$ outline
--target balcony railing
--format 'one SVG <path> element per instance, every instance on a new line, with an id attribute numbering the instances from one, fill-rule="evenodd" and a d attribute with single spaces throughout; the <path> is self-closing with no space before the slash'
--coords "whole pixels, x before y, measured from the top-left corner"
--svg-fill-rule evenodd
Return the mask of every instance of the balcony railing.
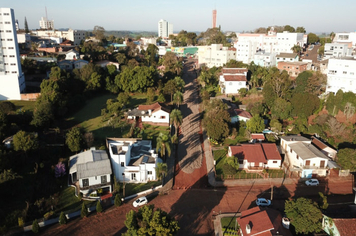
<path id="1" fill-rule="evenodd" d="M 79 188 L 82 190 L 93 189 L 98 189 L 105 186 L 111 185 L 111 183 L 109 182 L 105 182 L 107 183 L 103 183 L 94 185 L 85 186 Z"/>

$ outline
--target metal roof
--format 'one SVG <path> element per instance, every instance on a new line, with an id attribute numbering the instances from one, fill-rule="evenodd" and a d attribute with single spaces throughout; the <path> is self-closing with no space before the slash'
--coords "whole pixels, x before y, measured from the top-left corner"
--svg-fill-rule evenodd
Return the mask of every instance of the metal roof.
<path id="1" fill-rule="evenodd" d="M 298 142 L 289 145 L 292 150 L 301 158 L 304 160 L 318 157 L 326 159 L 330 159 L 327 157 L 319 150 L 314 146 L 311 144 L 304 143 L 300 142 Z"/>

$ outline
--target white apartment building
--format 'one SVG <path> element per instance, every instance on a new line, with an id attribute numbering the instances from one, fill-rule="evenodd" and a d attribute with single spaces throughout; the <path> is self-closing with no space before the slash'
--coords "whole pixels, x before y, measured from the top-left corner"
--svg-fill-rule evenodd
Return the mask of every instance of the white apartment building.
<path id="1" fill-rule="evenodd" d="M 215 66 L 216 67 L 224 66 L 226 63 L 233 59 L 234 61 L 236 58 L 236 49 L 234 48 L 223 47 L 223 45 L 221 44 L 213 44 L 209 46 L 198 46 L 198 63 L 200 64 L 204 64 L 208 67 L 211 68 Z"/>
<path id="2" fill-rule="evenodd" d="M 342 43 L 326 43 L 324 46 L 324 59 L 333 58 L 338 58 L 347 56 L 351 56 L 352 50 L 352 48 L 350 48 L 349 49 L 348 44 Z"/>
<path id="3" fill-rule="evenodd" d="M 47 17 L 41 17 L 41 20 L 39 21 L 40 27 L 40 29 L 54 29 L 54 20 L 48 20 Z"/>
<path id="4" fill-rule="evenodd" d="M 19 51 L 17 39 L 14 10 L 9 8 L 0 8 L 0 100 L 21 100 L 21 93 L 25 88 L 25 79 L 24 75 L 22 71 Z"/>
<path id="5" fill-rule="evenodd" d="M 351 92 L 356 93 L 356 59 L 350 58 L 331 58 L 329 60 L 327 72 L 327 80 L 326 93 L 331 93 L 329 92 L 337 93 L 337 91 L 341 89 L 344 92 Z"/>
<path id="6" fill-rule="evenodd" d="M 347 33 L 336 33 L 334 39 L 333 38 L 333 43 L 345 43 L 349 45 L 353 48 L 356 48 L 356 32 L 351 32 Z"/>
<path id="7" fill-rule="evenodd" d="M 74 46 L 76 46 L 80 44 L 82 40 L 85 40 L 85 37 L 86 31 L 82 30 L 76 30 L 70 29 L 67 31 L 47 30 L 42 30 L 32 31 L 33 34 L 37 36 L 46 38 L 57 37 L 62 38 L 64 42 L 65 39 L 68 40 L 72 41 Z"/>
<path id="8" fill-rule="evenodd" d="M 164 38 L 168 38 L 169 36 L 169 35 L 173 34 L 173 24 L 170 23 L 165 20 L 161 19 L 158 23 L 158 37 Z"/>
<path id="9" fill-rule="evenodd" d="M 255 56 L 256 52 L 263 51 L 267 53 L 279 53 L 281 52 L 290 53 L 294 52 L 290 49 L 295 45 L 302 46 L 307 43 L 307 36 L 302 33 L 291 33 L 287 31 L 280 33 L 276 33 L 272 27 L 270 31 L 266 34 L 237 34 L 238 41 L 233 44 L 236 49 L 236 60 L 248 64 L 253 61 Z"/>
<path id="10" fill-rule="evenodd" d="M 264 67 L 268 67 L 275 66 L 276 64 L 276 53 L 272 52 L 273 53 L 269 53 L 264 51 L 257 51 L 259 52 L 255 53 L 253 60 L 254 64 Z"/>

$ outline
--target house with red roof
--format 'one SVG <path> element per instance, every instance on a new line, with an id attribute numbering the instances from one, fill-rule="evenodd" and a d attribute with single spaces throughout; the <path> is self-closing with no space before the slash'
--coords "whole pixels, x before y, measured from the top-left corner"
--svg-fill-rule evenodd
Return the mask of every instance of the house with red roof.
<path id="1" fill-rule="evenodd" d="M 229 109 L 228 111 L 230 115 L 232 125 L 240 121 L 242 121 L 247 122 L 252 116 L 248 111 L 240 109 Z"/>
<path id="2" fill-rule="evenodd" d="M 131 120 L 135 120 L 154 125 L 169 126 L 170 120 L 170 110 L 169 108 L 164 106 L 163 104 L 156 102 L 156 103 L 149 105 L 140 105 L 136 108 L 127 112 L 127 118 Z"/>
<path id="3" fill-rule="evenodd" d="M 356 231 L 356 218 L 332 218 L 328 217 L 325 215 L 323 215 L 323 219 L 322 224 L 323 230 L 328 234 L 326 235 L 341 236 L 354 236 Z"/>
<path id="4" fill-rule="evenodd" d="M 223 68 L 222 72 L 219 78 L 219 85 L 222 93 L 226 94 L 224 95 L 238 94 L 240 89 L 243 88 L 249 89 L 247 78 L 248 69 L 244 68 Z"/>
<path id="5" fill-rule="evenodd" d="M 318 148 L 322 153 L 329 157 L 333 160 L 335 160 L 337 154 L 337 150 L 336 150 L 331 147 L 327 145 L 322 141 L 319 139 L 315 137 L 312 137 L 312 144 Z"/>
<path id="6" fill-rule="evenodd" d="M 288 228 L 290 226 L 282 224 L 282 216 L 277 210 L 269 208 L 265 210 L 261 210 L 258 206 L 241 212 L 241 216 L 236 219 L 240 227 L 240 236 L 260 236 L 277 235 L 290 236 L 292 235 Z"/>
<path id="7" fill-rule="evenodd" d="M 255 143 L 253 144 L 243 144 L 236 146 L 229 146 L 228 153 L 228 157 L 237 157 L 239 161 L 239 169 L 242 169 L 250 171 L 261 171 L 264 169 L 279 169 L 281 166 L 282 159 L 275 143 Z"/>

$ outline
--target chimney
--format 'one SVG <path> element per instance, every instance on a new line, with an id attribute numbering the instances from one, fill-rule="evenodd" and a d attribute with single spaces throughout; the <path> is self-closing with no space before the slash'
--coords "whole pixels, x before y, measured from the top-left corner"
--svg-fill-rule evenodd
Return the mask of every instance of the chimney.
<path id="1" fill-rule="evenodd" d="M 251 229 L 250 222 L 246 225 L 246 233 L 249 234 L 251 233 Z"/>
<path id="2" fill-rule="evenodd" d="M 148 111 L 150 117 L 152 113 L 152 110 L 150 109 Z"/>

